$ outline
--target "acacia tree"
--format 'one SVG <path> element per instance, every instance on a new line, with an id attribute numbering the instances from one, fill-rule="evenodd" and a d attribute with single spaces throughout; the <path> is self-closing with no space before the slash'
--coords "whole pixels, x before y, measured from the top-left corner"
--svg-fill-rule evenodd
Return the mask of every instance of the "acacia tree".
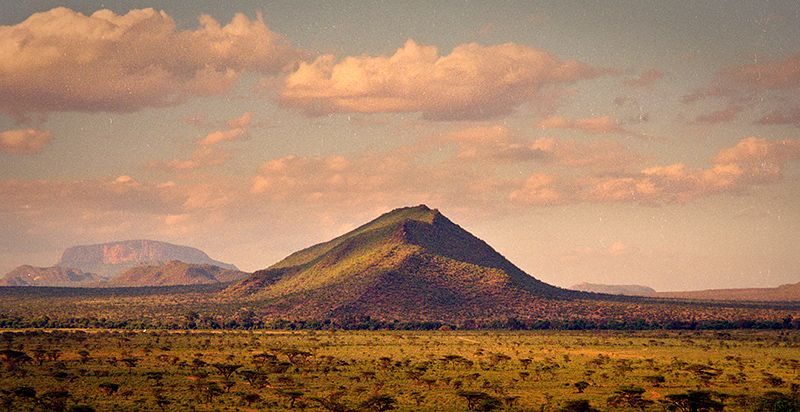
<path id="1" fill-rule="evenodd" d="M 666 404 L 667 408 L 676 409 L 686 412 L 723 411 L 725 405 L 720 400 L 725 398 L 726 396 L 715 392 L 703 391 L 688 391 L 687 393 L 666 395 L 664 400 L 660 401 Z M 717 400 L 714 397 L 721 399 Z"/>
<path id="2" fill-rule="evenodd" d="M 25 363 L 30 363 L 34 360 L 24 352 L 10 349 L 6 349 L 1 351 L 0 352 L 0 359 L 6 365 L 7 371 L 11 372 L 19 370 L 19 366 Z"/>
<path id="3" fill-rule="evenodd" d="M 596 408 L 592 407 L 588 400 L 571 400 L 566 403 L 565 406 L 558 410 L 558 412 L 600 412 Z"/>
<path id="4" fill-rule="evenodd" d="M 645 391 L 644 389 L 636 387 L 623 387 L 619 389 L 611 396 L 607 400 L 608 406 L 615 407 L 627 407 L 640 409 L 642 411 L 655 402 L 641 397 Z"/>
<path id="5" fill-rule="evenodd" d="M 212 364 L 212 365 L 223 377 L 226 381 L 230 380 L 230 376 L 238 369 L 244 365 L 238 364 L 216 363 Z"/>
<path id="6" fill-rule="evenodd" d="M 304 396 L 304 392 L 297 390 L 278 390 L 279 394 L 289 399 L 290 403 L 289 408 L 294 408 L 296 401 L 300 399 Z"/>
<path id="7" fill-rule="evenodd" d="M 365 401 L 361 404 L 361 408 L 369 411 L 382 412 L 394 409 L 396 408 L 397 400 L 393 397 L 389 395 L 384 394 L 382 395 L 376 395 L 371 397 Z"/>
<path id="8" fill-rule="evenodd" d="M 476 391 L 459 391 L 455 394 L 463 398 L 467 401 L 467 408 L 470 410 L 492 410 L 501 405 L 499 399 L 495 398 L 484 392 Z"/>

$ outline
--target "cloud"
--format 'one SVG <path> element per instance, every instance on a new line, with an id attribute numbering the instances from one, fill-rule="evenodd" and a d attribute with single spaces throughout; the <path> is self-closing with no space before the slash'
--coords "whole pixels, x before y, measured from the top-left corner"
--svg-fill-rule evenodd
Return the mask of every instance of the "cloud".
<path id="1" fill-rule="evenodd" d="M 20 130 L 13 130 L 0 133 L 0 151 L 13 154 L 38 154 L 46 144 L 51 140 L 52 134 L 49 132 L 42 131 L 35 129 L 22 129 Z"/>
<path id="2" fill-rule="evenodd" d="M 205 146 L 214 145 L 223 142 L 244 139 L 248 137 L 247 130 L 251 125 L 253 117 L 253 111 L 248 111 L 238 118 L 228 120 L 226 123 L 227 130 L 218 130 L 206 136 L 205 138 L 198 142 L 198 145 Z"/>
<path id="3" fill-rule="evenodd" d="M 189 159 L 174 158 L 168 162 L 158 161 L 159 160 L 149 162 L 144 167 L 148 169 L 163 170 L 174 172 L 185 172 L 207 167 L 211 167 L 220 165 L 231 158 L 231 154 L 226 151 L 210 145 L 204 145 L 196 148 Z"/>
<path id="4" fill-rule="evenodd" d="M 775 184 L 782 179 L 785 165 L 789 162 L 800 161 L 800 140 L 786 140 L 777 142 L 753 137 L 743 140 L 733 147 L 722 149 L 712 160 L 711 168 L 693 168 L 679 163 L 666 166 L 656 166 L 644 169 L 637 173 L 622 173 L 612 174 L 604 173 L 590 174 L 576 177 L 547 175 L 536 173 L 509 194 L 508 198 L 511 202 L 536 206 L 547 205 L 557 205 L 587 202 L 636 202 L 647 204 L 686 202 L 723 193 L 743 193 L 755 185 Z"/>
<path id="5" fill-rule="evenodd" d="M 542 88 L 551 85 L 565 84 L 610 73 L 610 70 L 594 68 L 576 61 L 562 61 L 547 51 L 511 43 L 485 47 L 474 43 L 457 46 L 448 56 L 440 56 L 436 47 L 422 45 L 409 39 L 394 55 L 375 57 L 348 57 L 338 62 L 333 55 L 322 55 L 311 63 L 301 63 L 298 69 L 287 77 L 279 92 L 279 99 L 283 106 L 300 109 L 305 115 L 314 116 L 342 113 L 422 112 L 426 118 L 440 120 L 473 119 L 485 119 L 509 113 L 524 103 L 532 102 Z"/>
<path id="6" fill-rule="evenodd" d="M 778 142 L 773 142 L 764 138 L 760 138 L 750 137 L 739 142 L 736 146 L 722 150 L 711 160 L 715 165 L 737 164 L 751 169 L 753 174 L 759 171 L 768 170 L 775 168 L 782 168 L 787 162 L 800 160 L 800 140 L 785 140 Z"/>
<path id="7" fill-rule="evenodd" d="M 228 129 L 218 130 L 209 134 L 204 138 L 196 142 L 197 146 L 189 159 L 174 158 L 168 162 L 158 161 L 149 162 L 145 167 L 149 169 L 165 170 L 175 172 L 184 172 L 206 167 L 211 167 L 220 165 L 232 157 L 230 152 L 217 147 L 219 143 L 250 138 L 247 132 L 251 125 L 253 117 L 253 112 L 245 112 L 241 117 L 228 120 L 224 123 Z"/>
<path id="8" fill-rule="evenodd" d="M 792 101 L 786 99 L 787 94 L 792 93 L 800 86 L 800 52 L 782 60 L 759 62 L 755 64 L 728 67 L 718 72 L 710 85 L 695 90 L 691 93 L 683 96 L 682 103 L 692 103 L 710 98 L 718 98 L 728 101 L 728 106 L 722 110 L 699 116 L 695 119 L 695 123 L 703 123 L 710 124 L 730 121 L 744 108 L 757 108 L 767 102 L 779 102 Z M 758 124 L 779 124 L 792 123 L 781 116 L 782 110 L 761 116 L 762 120 Z"/>
<path id="9" fill-rule="evenodd" d="M 558 179 L 554 174 L 536 173 L 527 178 L 520 189 L 513 191 L 509 194 L 508 199 L 512 202 L 535 206 L 555 206 L 574 202 L 576 189 L 568 179 Z"/>
<path id="10" fill-rule="evenodd" d="M 421 198 L 432 188 L 431 181 L 423 178 L 423 174 L 401 156 L 381 155 L 364 155 L 349 159 L 342 156 L 313 157 L 289 156 L 272 160 L 262 164 L 250 185 L 250 192 L 259 196 L 273 201 L 312 202 L 349 204 L 363 202 L 367 199 L 385 203 L 396 197 Z"/>
<path id="11" fill-rule="evenodd" d="M 236 128 L 232 129 L 219 131 L 214 132 L 206 136 L 205 138 L 198 142 L 199 145 L 204 146 L 214 145 L 221 142 L 230 141 L 238 139 L 245 135 L 245 130 L 241 128 Z"/>
<path id="12" fill-rule="evenodd" d="M 619 122 L 613 121 L 610 115 L 605 116 L 587 118 L 576 120 L 569 120 L 560 116 L 554 116 L 541 121 L 537 126 L 543 129 L 564 129 L 577 130 L 585 133 L 596 134 L 616 134 L 627 135 L 649 140 L 661 140 L 660 138 L 643 134 L 623 128 Z"/>
<path id="13" fill-rule="evenodd" d="M 144 108 L 172 105 L 193 97 L 227 92 L 243 72 L 255 72 L 266 75 L 279 73 L 292 61 L 305 55 L 290 47 L 283 36 L 268 29 L 260 15 L 254 21 L 238 13 L 229 24 L 222 26 L 208 15 L 201 16 L 198 30 L 177 31 L 175 21 L 165 13 L 151 9 L 133 10 L 125 15 L 117 15 L 106 9 L 87 16 L 63 7 L 46 12 L 35 14 L 20 24 L 12 26 L 0 26 L 0 101 L 0 110 L 22 118 L 29 112 L 72 111 L 90 112 L 95 111 L 128 112 Z"/>
<path id="14" fill-rule="evenodd" d="M 440 144 L 458 144 L 457 163 L 467 159 L 473 162 L 483 162 L 493 164 L 508 164 L 530 162 L 558 165 L 564 168 L 582 168 L 597 172 L 621 172 L 634 170 L 643 164 L 644 158 L 641 154 L 635 153 L 616 141 L 606 140 L 587 142 L 570 139 L 542 138 L 532 140 L 524 138 L 502 125 L 497 125 L 459 130 L 443 134 L 435 137 Z"/>
<path id="15" fill-rule="evenodd" d="M 623 84 L 630 87 L 651 87 L 658 81 L 665 77 L 666 73 L 660 71 L 655 69 L 651 69 L 646 71 L 642 73 L 640 77 L 636 79 L 628 80 L 624 81 Z"/>
<path id="16" fill-rule="evenodd" d="M 740 96 L 750 93 L 761 91 L 778 91 L 791 90 L 800 86 L 800 52 L 781 61 L 769 61 L 757 64 L 728 67 L 718 72 L 711 85 L 696 90 L 691 94 L 684 96 L 683 101 L 689 103 L 710 97 L 723 97 Z"/>
<path id="17" fill-rule="evenodd" d="M 252 123 L 253 117 L 253 111 L 248 111 L 238 118 L 227 120 L 226 124 L 229 129 L 244 129 L 249 127 Z"/>
<path id="18" fill-rule="evenodd" d="M 454 143 L 459 146 L 457 155 L 460 160 L 467 159 L 473 161 L 484 161 L 502 163 L 510 163 L 523 162 L 542 158 L 544 154 L 531 146 L 529 142 L 513 133 L 507 127 L 500 125 L 482 127 L 458 130 L 443 134 L 437 137 L 443 144 Z"/>
<path id="19" fill-rule="evenodd" d="M 783 111 L 774 111 L 766 114 L 757 121 L 758 124 L 767 125 L 773 125 L 792 124 L 800 126 L 800 105 L 796 105 L 788 108 Z"/>
<path id="20" fill-rule="evenodd" d="M 714 111 L 710 113 L 699 115 L 692 120 L 690 124 L 699 125 L 703 124 L 708 125 L 733 121 L 732 120 L 744 109 L 740 106 L 732 104 L 721 110 Z"/>

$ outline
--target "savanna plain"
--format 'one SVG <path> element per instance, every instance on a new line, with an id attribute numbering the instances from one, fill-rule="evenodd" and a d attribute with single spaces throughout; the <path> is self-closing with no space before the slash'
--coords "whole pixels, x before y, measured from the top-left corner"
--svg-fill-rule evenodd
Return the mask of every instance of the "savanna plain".
<path id="1" fill-rule="evenodd" d="M 800 330 L 663 331 L 345 331 L 280 331 L 44 330 L 32 329 L 3 331 L 0 380 L 1 409 L 9 411 L 286 411 L 290 410 L 329 411 L 487 411 L 659 411 L 664 410 L 797 411 L 800 361 Z"/>

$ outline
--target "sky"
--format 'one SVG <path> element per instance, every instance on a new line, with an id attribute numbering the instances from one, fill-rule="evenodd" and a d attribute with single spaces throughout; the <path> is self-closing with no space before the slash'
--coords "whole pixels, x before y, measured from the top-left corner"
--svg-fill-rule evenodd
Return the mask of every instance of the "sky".
<path id="1" fill-rule="evenodd" d="M 664 291 L 776 286 L 800 281 L 800 4 L 795 1 L 615 1 L 441 1 L 407 2 L 212 1 L 43 1 L 0 3 L 0 275 L 20 265 L 52 266 L 67 247 L 131 239 L 151 239 L 200 248 L 213 258 L 252 271 L 268 267 L 294 251 L 329 240 L 398 207 L 427 204 L 483 240 L 531 276 L 564 288 L 580 283 L 640 284 Z"/>

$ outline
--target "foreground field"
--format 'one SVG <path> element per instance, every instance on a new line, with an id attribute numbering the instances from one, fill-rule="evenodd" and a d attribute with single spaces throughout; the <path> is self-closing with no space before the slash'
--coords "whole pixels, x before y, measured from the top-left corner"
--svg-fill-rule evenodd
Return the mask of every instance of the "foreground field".
<path id="1" fill-rule="evenodd" d="M 457 331 L 295 332 L 39 331 L 4 331 L 0 356 L 5 365 L 0 375 L 1 409 L 13 411 L 202 411 L 357 410 L 450 411 L 483 410 L 540 411 L 621 410 L 669 410 L 784 411 L 797 410 L 800 360 L 800 335 L 799 331 L 735 332 L 523 332 Z"/>

